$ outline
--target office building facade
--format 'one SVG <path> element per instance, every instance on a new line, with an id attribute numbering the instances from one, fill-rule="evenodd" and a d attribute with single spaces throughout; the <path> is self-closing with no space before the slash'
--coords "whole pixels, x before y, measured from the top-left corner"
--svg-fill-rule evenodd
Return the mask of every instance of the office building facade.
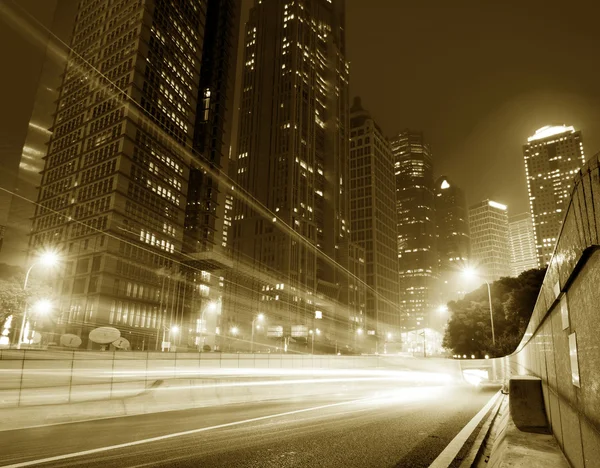
<path id="1" fill-rule="evenodd" d="M 396 198 L 400 301 L 402 312 L 400 327 L 405 330 L 420 328 L 427 325 L 435 303 L 434 293 L 436 285 L 437 264 L 433 166 L 431 151 L 421 132 L 406 130 L 399 133 L 391 142 L 396 180 Z"/>
<path id="2" fill-rule="evenodd" d="M 471 267 L 475 268 L 480 276 L 491 282 L 503 277 L 511 276 L 507 206 L 492 200 L 485 200 L 469 208 L 469 222 L 471 238 L 471 248 L 472 256 Z"/>
<path id="3" fill-rule="evenodd" d="M 348 146 L 349 142 L 348 65 L 345 57 L 344 2 L 337 0 L 301 0 L 293 2 L 281 0 L 263 0 L 255 2 L 245 29 L 238 145 L 236 159 L 238 189 L 234 191 L 233 235 L 233 260 L 254 270 L 256 278 L 264 274 L 272 284 L 238 280 L 231 295 L 235 302 L 228 308 L 235 321 L 248 323 L 257 313 L 265 313 L 273 326 L 281 327 L 287 335 L 292 326 L 303 327 L 311 323 L 320 300 L 329 300 L 348 306 L 349 212 Z M 265 287 L 277 291 L 272 301 L 263 293 Z"/>
<path id="4" fill-rule="evenodd" d="M 441 176 L 436 179 L 434 187 L 435 197 L 435 211 L 439 276 L 436 298 L 440 307 L 452 300 L 456 300 L 460 295 L 462 289 L 461 272 L 469 266 L 471 248 L 468 215 L 464 191 L 446 176 Z"/>
<path id="5" fill-rule="evenodd" d="M 384 137 L 381 129 L 366 110 L 362 106 L 359 98 L 355 98 L 351 111 L 350 120 L 350 212 L 352 241 L 363 247 L 366 253 L 366 282 L 368 286 L 366 304 L 367 321 L 366 326 L 367 332 L 374 329 L 376 336 L 385 336 L 389 333 L 398 332 L 399 310 L 399 295 L 396 222 L 394 159 L 389 141 Z"/>
<path id="6" fill-rule="evenodd" d="M 552 125 L 540 128 L 528 140 L 523 150 L 531 214 L 536 245 L 537 259 L 538 266 L 542 267 L 550 261 L 560 230 L 561 223 L 569 202 L 574 178 L 585 161 L 583 145 L 581 132 L 575 130 L 573 126 L 559 125 Z"/>
<path id="7" fill-rule="evenodd" d="M 208 299 L 207 272 L 198 271 L 198 278 L 190 278 L 184 241 L 190 217 L 186 217 L 190 172 L 206 163 L 204 157 L 197 152 L 197 140 L 200 109 L 204 110 L 200 86 L 208 2 L 188 0 L 173 4 L 160 0 L 139 2 L 83 0 L 79 5 L 71 44 L 72 50 L 65 69 L 43 173 L 30 248 L 32 254 L 47 247 L 58 250 L 64 266 L 58 288 L 60 295 L 57 314 L 60 331 L 81 335 L 86 345 L 88 330 L 101 325 L 112 325 L 138 349 L 156 349 L 166 330 L 176 325 L 187 330 L 200 318 L 190 316 L 200 310 L 192 301 Z M 184 338 L 180 333 L 177 343 L 187 345 Z M 212 2 L 214 7 L 228 2 Z"/>
<path id="8" fill-rule="evenodd" d="M 524 271 L 538 267 L 535 239 L 533 229 L 532 218 L 530 212 L 526 212 L 509 217 L 509 234 L 511 257 L 511 272 L 512 276 L 517 276 Z"/>

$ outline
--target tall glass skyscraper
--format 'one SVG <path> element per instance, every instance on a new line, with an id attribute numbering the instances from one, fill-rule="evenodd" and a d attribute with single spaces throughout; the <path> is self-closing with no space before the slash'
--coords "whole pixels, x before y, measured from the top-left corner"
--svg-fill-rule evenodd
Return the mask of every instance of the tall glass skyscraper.
<path id="1" fill-rule="evenodd" d="M 559 233 L 561 224 L 569 202 L 574 177 L 584 163 L 585 159 L 581 132 L 575 130 L 573 126 L 559 125 L 553 125 L 540 128 L 529 138 L 523 149 L 530 205 L 536 244 L 538 266 L 542 267 L 550 261 Z"/>
<path id="2" fill-rule="evenodd" d="M 244 32 L 244 55 L 236 170 L 237 182 L 241 189 L 234 197 L 233 234 L 233 259 L 256 272 L 254 278 L 263 273 L 264 281 L 246 283 L 238 278 L 230 296 L 234 302 L 228 310 L 232 324 L 248 324 L 254 314 L 268 314 L 270 326 L 281 328 L 286 335 L 294 325 L 298 339 L 313 322 L 317 308 L 326 320 L 337 316 L 342 310 L 334 304 L 348 304 L 349 212 L 348 146 L 349 142 L 348 65 L 346 58 L 344 1 L 339 0 L 256 0 Z"/>
<path id="3" fill-rule="evenodd" d="M 64 74 L 45 163 L 33 227 L 31 251 L 49 247 L 60 250 L 64 260 L 64 274 L 60 280 L 59 329 L 86 337 L 90 329 L 103 324 L 116 326 L 136 347 L 155 348 L 165 326 L 192 322 L 190 302 L 183 299 L 192 291 L 205 292 L 207 287 L 200 278 L 189 288 L 184 262 L 184 231 L 196 222 L 187 215 L 190 172 L 214 160 L 212 149 L 198 144 L 199 129 L 208 121 L 223 125 L 221 121 L 212 120 L 212 107 L 204 98 L 212 85 L 200 83 L 204 67 L 203 48 L 213 53 L 218 44 L 206 34 L 207 10 L 225 8 L 233 20 L 224 26 L 237 35 L 235 15 L 239 15 L 239 5 L 234 2 L 187 0 L 174 3 L 161 0 L 135 1 L 81 0 L 76 18 L 69 57 Z M 219 49 L 219 53 L 236 55 L 233 43 Z"/>
<path id="4" fill-rule="evenodd" d="M 400 326 L 405 330 L 428 326 L 428 316 L 433 310 L 435 303 L 434 296 L 437 262 L 434 193 L 433 166 L 430 148 L 424 139 L 423 133 L 405 129 L 392 139 L 391 145 L 395 160 L 397 228 L 400 290 L 400 303 L 403 310 Z"/>
<path id="5" fill-rule="evenodd" d="M 439 269 L 439 280 L 435 295 L 439 305 L 445 304 L 450 300 L 455 300 L 459 295 L 463 282 L 461 278 L 461 272 L 468 267 L 471 254 L 471 249 L 468 213 L 464 191 L 446 176 L 442 176 L 435 180 L 434 188 L 435 194 L 435 201 L 438 263 Z"/>

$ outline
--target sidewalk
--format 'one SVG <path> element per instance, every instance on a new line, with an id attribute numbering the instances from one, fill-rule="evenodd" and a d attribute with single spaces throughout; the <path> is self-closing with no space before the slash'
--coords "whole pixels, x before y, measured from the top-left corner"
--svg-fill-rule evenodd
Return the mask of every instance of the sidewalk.
<path id="1" fill-rule="evenodd" d="M 518 429 L 514 424 L 510 416 L 508 398 L 501 405 L 488 437 L 481 448 L 477 461 L 472 465 L 478 468 L 569 468 L 570 466 L 562 452 L 556 440 L 552 434 L 544 434 L 524 432 Z"/>

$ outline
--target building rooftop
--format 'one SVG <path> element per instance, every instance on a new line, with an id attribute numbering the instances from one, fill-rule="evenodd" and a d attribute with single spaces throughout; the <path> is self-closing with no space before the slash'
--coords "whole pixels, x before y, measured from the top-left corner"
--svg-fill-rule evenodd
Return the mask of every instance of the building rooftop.
<path id="1" fill-rule="evenodd" d="M 563 133 L 574 133 L 575 131 L 574 126 L 558 125 L 549 125 L 541 128 L 536 131 L 534 135 L 528 138 L 528 142 L 544 139 L 549 137 Z"/>

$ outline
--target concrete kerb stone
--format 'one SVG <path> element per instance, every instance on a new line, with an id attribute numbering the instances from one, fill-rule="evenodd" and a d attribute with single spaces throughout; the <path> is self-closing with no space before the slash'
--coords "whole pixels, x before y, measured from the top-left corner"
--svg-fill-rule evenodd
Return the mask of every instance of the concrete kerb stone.
<path id="1" fill-rule="evenodd" d="M 509 402 L 511 418 L 517 428 L 524 432 L 549 433 L 549 427 L 544 404 L 542 386 L 542 382 L 540 378 L 526 375 L 510 377 L 509 388 L 510 398 Z"/>

